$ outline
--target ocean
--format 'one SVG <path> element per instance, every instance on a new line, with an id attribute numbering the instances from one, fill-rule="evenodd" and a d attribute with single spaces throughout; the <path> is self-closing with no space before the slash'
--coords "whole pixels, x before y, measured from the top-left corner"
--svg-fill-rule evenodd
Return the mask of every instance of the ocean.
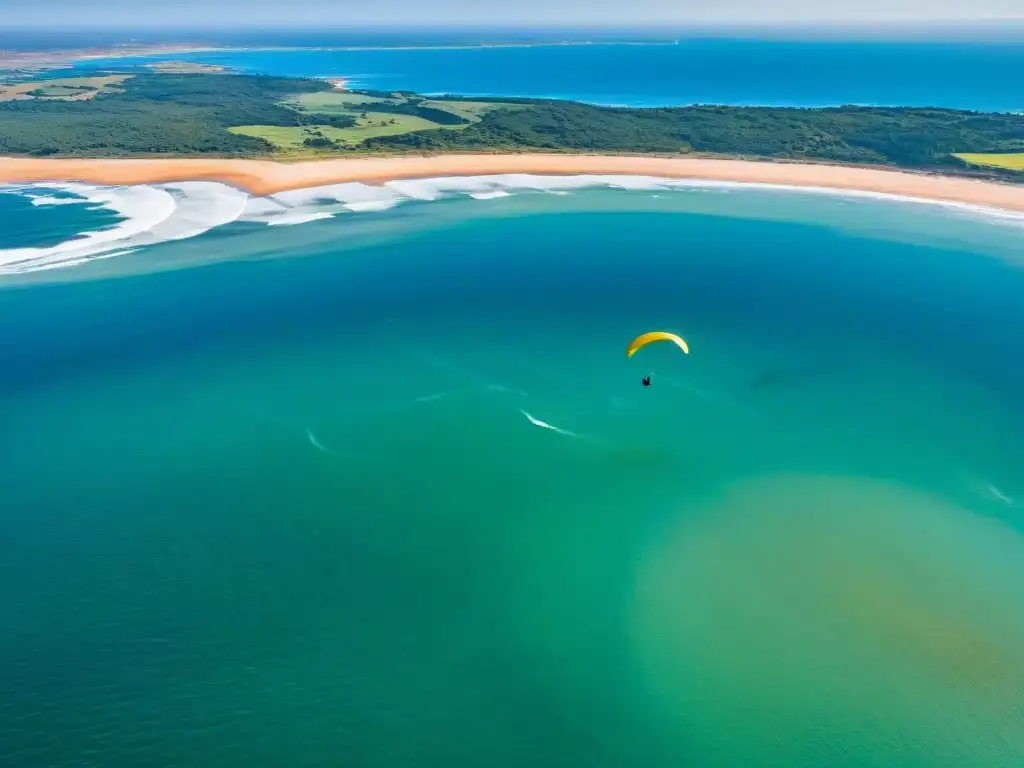
<path id="1" fill-rule="evenodd" d="M 211 182 L 120 187 L 56 184 L 0 187 L 0 750 L 0 763 L 28 768 L 173 766 L 581 766 L 1016 768 L 1024 762 L 1024 286 L 1020 216 L 869 195 L 623 177 L 505 176 L 322 186 L 259 199 Z M 642 37 L 629 46 L 595 32 L 590 46 L 214 52 L 167 56 L 283 75 L 351 77 L 353 86 L 512 96 L 545 96 L 642 107 L 699 102 L 815 106 L 850 103 L 1019 111 L 1020 43 Z M 319 31 L 210 40 L 211 44 L 310 46 L 394 44 L 396 36 L 339 38 Z M 652 328 L 681 333 L 692 353 L 656 344 L 627 359 L 627 341 Z M 465 31 L 447 39 L 403 36 L 408 45 L 480 39 Z M 46 34 L 6 45 L 27 50 L 53 46 Z"/>
<path id="2" fill-rule="evenodd" d="M 993 112 L 1024 112 L 1024 98 L 1015 74 L 1024 68 L 1024 43 L 1021 39 L 996 42 L 880 39 L 804 39 L 793 37 L 693 37 L 692 32 L 633 33 L 628 44 L 591 32 L 564 39 L 591 41 L 588 45 L 529 45 L 502 47 L 413 47 L 419 44 L 436 44 L 445 37 L 407 36 L 404 47 L 331 49 L 324 46 L 381 46 L 380 37 L 331 35 L 323 31 L 256 36 L 238 35 L 210 42 L 231 45 L 321 46 L 311 50 L 241 50 L 183 53 L 128 59 L 100 59 L 79 63 L 79 68 L 90 69 L 182 59 L 231 67 L 243 72 L 293 76 L 350 78 L 350 87 L 480 96 L 522 96 L 566 99 L 609 105 L 649 107 L 702 103 L 711 104 L 814 107 L 846 105 L 942 107 Z M 464 33 L 454 41 L 481 39 Z M 528 39 L 521 35 L 506 34 L 505 39 Z"/>
<path id="3" fill-rule="evenodd" d="M 0 188 L 0 489 L 0 754 L 22 768 L 53 766 L 587 766 L 1015 768 L 1024 762 L 1024 296 L 1019 217 L 873 196 L 623 178 L 518 176 L 339 185 L 256 200 L 212 182 L 131 188 L 60 185 Z M 628 340 L 652 328 L 681 333 L 691 352 L 656 344 L 626 358 Z"/>

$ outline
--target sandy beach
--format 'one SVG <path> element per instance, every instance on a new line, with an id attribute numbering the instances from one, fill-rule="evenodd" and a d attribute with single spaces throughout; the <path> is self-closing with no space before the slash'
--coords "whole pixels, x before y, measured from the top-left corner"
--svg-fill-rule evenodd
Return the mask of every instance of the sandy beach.
<path id="1" fill-rule="evenodd" d="M 129 185 L 181 181 L 221 181 L 258 196 L 342 182 L 380 183 L 400 179 L 499 174 L 543 174 L 566 175 L 589 174 L 634 175 L 747 183 L 773 184 L 878 193 L 1024 212 L 1024 186 L 946 176 L 857 167 L 715 159 L 525 153 L 521 154 L 454 154 L 425 157 L 382 157 L 348 158 L 287 163 L 239 159 L 56 159 L 0 158 L 0 183 L 53 182 L 72 181 L 105 185 Z"/>

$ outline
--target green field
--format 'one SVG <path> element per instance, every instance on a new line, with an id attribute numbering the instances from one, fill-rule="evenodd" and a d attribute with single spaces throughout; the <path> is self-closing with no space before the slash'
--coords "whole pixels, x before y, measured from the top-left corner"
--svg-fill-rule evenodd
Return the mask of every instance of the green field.
<path id="1" fill-rule="evenodd" d="M 409 103 L 405 98 L 368 96 L 363 94 L 343 91 L 300 94 L 281 103 L 305 114 L 351 114 L 364 104 L 385 102 L 395 104 Z M 515 108 L 520 105 L 489 102 L 433 100 L 428 99 L 420 102 L 422 106 L 443 110 L 463 118 L 471 123 L 477 122 L 488 112 L 501 108 Z"/>
<path id="2" fill-rule="evenodd" d="M 103 92 L 120 92 L 122 83 L 133 76 L 129 74 L 88 77 L 78 77 L 24 81 L 13 85 L 0 86 L 0 101 L 43 99 L 70 100 L 88 100 Z"/>
<path id="3" fill-rule="evenodd" d="M 412 132 L 440 128 L 439 124 L 416 116 L 397 114 L 369 112 L 361 114 L 357 119 L 357 124 L 354 128 L 338 129 L 338 133 L 343 134 L 347 143 L 354 145 L 368 138 L 404 134 Z"/>
<path id="4" fill-rule="evenodd" d="M 246 125 L 228 128 L 228 132 L 238 135 L 263 139 L 274 145 L 275 149 L 286 152 L 311 149 L 302 143 L 307 139 L 315 137 L 318 133 L 324 137 L 333 141 L 347 142 L 344 135 L 347 129 L 343 129 L 322 125 L 296 126 Z"/>
<path id="5" fill-rule="evenodd" d="M 351 114 L 352 108 L 362 104 L 385 101 L 393 103 L 400 103 L 400 99 L 388 99 L 338 91 L 331 92 L 307 93 L 283 101 L 282 104 L 304 113 L 333 114 Z"/>
<path id="6" fill-rule="evenodd" d="M 335 149 L 355 146 L 367 139 L 395 136 L 433 129 L 462 130 L 480 122 L 486 114 L 502 108 L 517 108 L 521 105 L 465 100 L 440 100 L 416 98 L 410 99 L 403 96 L 372 96 L 357 92 L 334 90 L 300 94 L 281 101 L 281 105 L 307 116 L 315 122 L 318 115 L 355 117 L 357 124 L 351 128 L 332 128 L 322 134 L 344 146 Z M 286 134 L 276 127 L 251 125 L 235 131 L 244 135 L 257 136 L 272 142 L 281 151 L 311 150 L 315 149 L 302 144 L 306 137 L 294 129 Z M 422 108 L 442 111 L 466 122 L 458 123 L 444 120 L 442 116 L 427 114 L 423 116 L 412 114 L 365 112 L 359 110 L 374 104 L 386 104 L 409 108 L 410 112 Z M 329 151 L 332 147 L 318 147 L 319 151 Z"/>
<path id="7" fill-rule="evenodd" d="M 220 65 L 204 64 L 181 61 L 162 61 L 142 65 L 148 68 L 159 73 L 182 74 L 221 73 L 226 71 L 225 67 Z"/>
<path id="8" fill-rule="evenodd" d="M 299 94 L 281 101 L 280 105 L 302 114 L 315 123 L 318 116 L 344 116 L 356 119 L 356 125 L 349 128 L 313 124 L 308 126 L 286 127 L 267 125 L 247 125 L 230 129 L 235 134 L 266 139 L 280 152 L 325 152 L 357 146 L 367 139 L 394 136 L 435 129 L 461 130 L 480 122 L 487 113 L 504 108 L 515 108 L 519 106 L 494 102 L 432 100 L 419 98 L 409 99 L 402 96 L 372 96 L 357 92 L 334 90 Z M 444 121 L 441 115 L 422 116 L 395 112 L 362 112 L 361 109 L 374 104 L 389 104 L 409 108 L 413 111 L 420 107 L 443 111 L 466 122 L 442 125 L 437 119 Z M 313 147 L 304 143 L 307 139 L 315 137 L 309 130 L 320 130 L 319 136 L 338 143 L 338 145 Z"/>
<path id="9" fill-rule="evenodd" d="M 315 149 L 304 144 L 305 140 L 318 135 L 349 147 L 357 145 L 365 139 L 373 137 L 388 136 L 439 128 L 437 124 L 419 117 L 397 114 L 371 112 L 357 118 L 357 126 L 350 128 L 340 128 L 324 125 L 290 126 L 255 125 L 233 127 L 227 130 L 235 134 L 265 139 L 281 152 L 307 151 Z"/>
<path id="10" fill-rule="evenodd" d="M 425 100 L 423 105 L 428 107 L 445 110 L 461 117 L 471 122 L 479 122 L 485 114 L 496 109 L 514 109 L 521 108 L 521 105 L 491 102 L 432 100 Z"/>
<path id="11" fill-rule="evenodd" d="M 42 86 L 37 89 L 28 93 L 34 96 L 38 91 L 38 95 L 45 98 L 61 98 L 81 95 L 94 90 L 88 87 L 54 86 Z"/>
<path id="12" fill-rule="evenodd" d="M 1000 168 L 1019 171 L 1024 170 L 1024 153 L 996 154 L 974 153 L 957 153 L 953 156 L 973 165 Z"/>

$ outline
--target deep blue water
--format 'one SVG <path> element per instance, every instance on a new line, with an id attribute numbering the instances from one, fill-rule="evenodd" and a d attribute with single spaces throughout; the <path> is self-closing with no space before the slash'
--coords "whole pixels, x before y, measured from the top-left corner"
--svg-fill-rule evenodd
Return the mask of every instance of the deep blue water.
<path id="1" fill-rule="evenodd" d="M 2 245 L 3 249 L 14 248 L 49 247 L 75 238 L 81 234 L 98 230 L 115 224 L 121 219 L 112 211 L 90 203 L 65 191 L 44 189 L 34 186 L 31 196 L 23 194 L 15 187 L 0 186 L 0 222 L 3 227 Z"/>
<path id="2" fill-rule="evenodd" d="M 354 87 L 411 90 L 426 93 L 564 98 L 602 104 L 646 106 L 680 105 L 693 103 L 814 106 L 853 104 L 891 106 L 933 106 L 988 111 L 1024 111 L 1024 92 L 1017 74 L 1024 69 L 1024 43 L 906 42 L 746 39 L 681 39 L 678 44 L 622 45 L 613 43 L 589 45 L 404 49 L 239 51 L 189 54 L 187 60 L 227 65 L 244 71 L 293 76 L 350 77 Z M 330 37 L 322 33 L 303 42 L 301 36 L 289 36 L 287 45 L 327 45 Z M 88 68 L 111 66 L 110 60 L 88 62 Z M 333 45 L 352 44 L 340 38 Z M 181 59 L 181 53 L 161 58 Z M 132 59 L 134 64 L 155 59 Z"/>

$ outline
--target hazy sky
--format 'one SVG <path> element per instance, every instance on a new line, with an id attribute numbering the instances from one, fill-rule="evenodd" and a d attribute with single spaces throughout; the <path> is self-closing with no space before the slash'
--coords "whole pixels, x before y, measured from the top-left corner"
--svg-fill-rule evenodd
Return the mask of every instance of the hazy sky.
<path id="1" fill-rule="evenodd" d="M 3 26 L 44 25 L 136 26 L 271 25 L 308 26 L 377 25 L 406 26 L 430 24 L 493 25 L 647 25 L 663 23 L 730 23 L 751 24 L 797 22 L 942 22 L 964 20 L 980 22 L 1004 19 L 1024 20 L 1024 0 L 283 0 L 46 0 L 0 0 L 0 32 Z"/>

